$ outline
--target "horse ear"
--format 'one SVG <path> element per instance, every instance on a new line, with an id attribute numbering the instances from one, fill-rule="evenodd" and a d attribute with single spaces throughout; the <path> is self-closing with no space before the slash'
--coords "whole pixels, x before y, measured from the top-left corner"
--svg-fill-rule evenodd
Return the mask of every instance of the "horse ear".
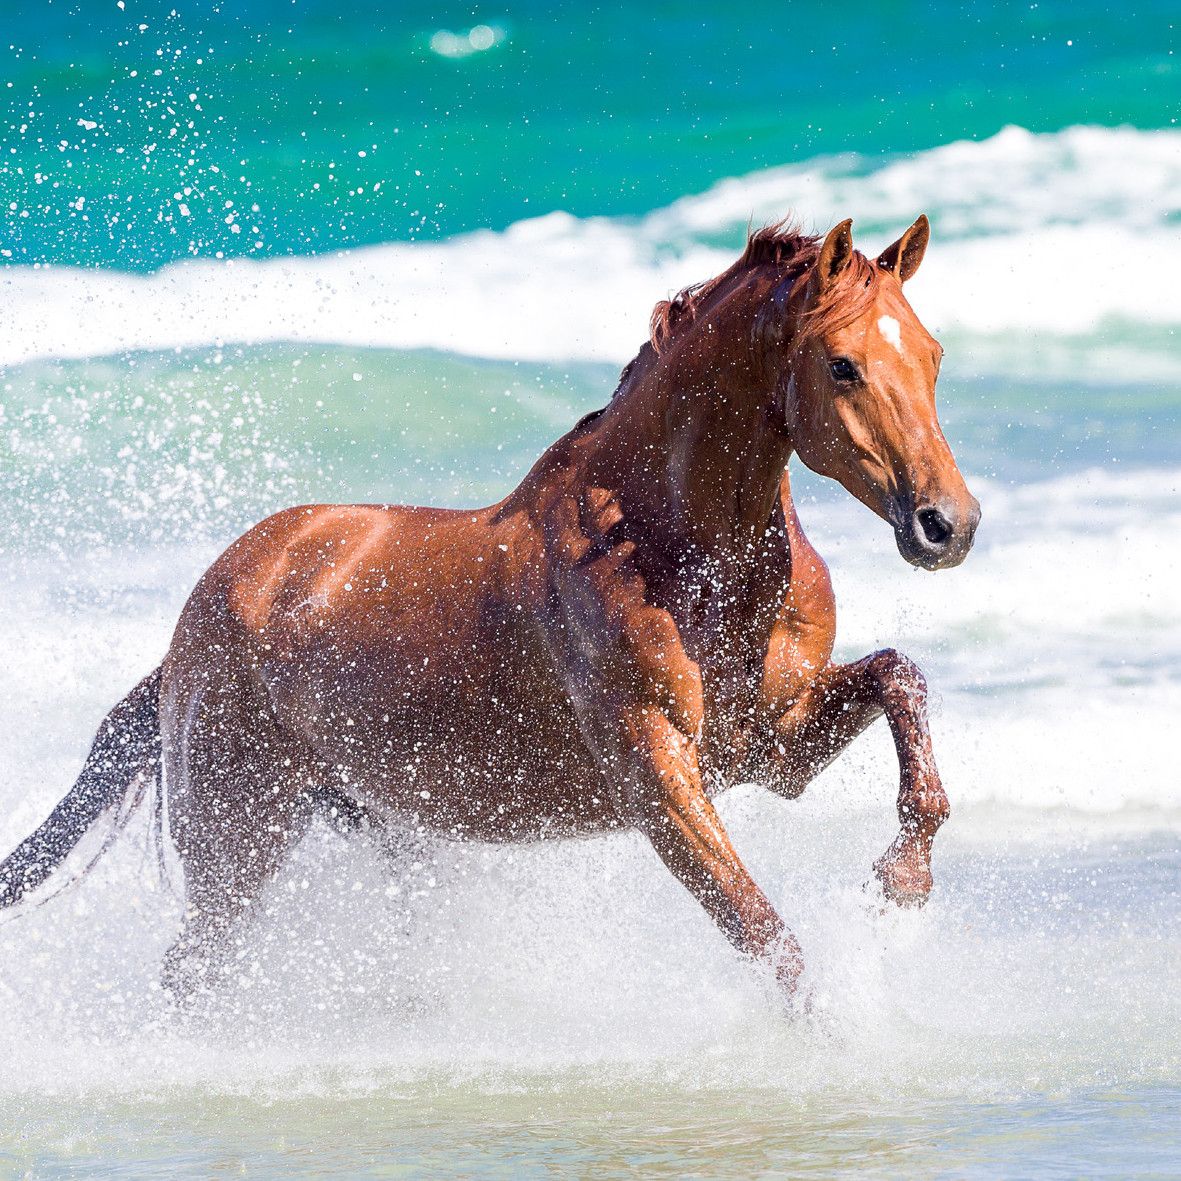
<path id="1" fill-rule="evenodd" d="M 877 261 L 880 268 L 890 271 L 902 282 L 909 280 L 918 269 L 928 245 L 930 234 L 930 227 L 928 219 L 925 214 L 920 214 L 914 223 L 892 244 L 883 251 Z"/>
<path id="2" fill-rule="evenodd" d="M 830 230 L 823 243 L 816 266 L 816 271 L 822 288 L 835 280 L 851 259 L 853 251 L 851 228 L 853 220 L 849 217 Z"/>

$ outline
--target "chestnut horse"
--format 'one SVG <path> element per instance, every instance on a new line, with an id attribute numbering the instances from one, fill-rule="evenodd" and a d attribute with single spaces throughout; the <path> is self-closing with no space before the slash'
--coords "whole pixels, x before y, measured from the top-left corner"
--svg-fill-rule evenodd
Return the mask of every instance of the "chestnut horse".
<path id="1" fill-rule="evenodd" d="M 277 513 L 238 539 L 207 571 L 186 604 L 166 658 L 105 719 L 78 782 L 43 825 L 0 865 L 0 905 L 10 905 L 44 881 L 100 816 L 153 792 L 184 870 L 187 904 L 182 933 L 166 958 L 164 980 L 180 996 L 216 974 L 230 935 L 316 814 L 375 832 L 395 848 L 404 833 L 428 831 L 457 840 L 508 842 L 636 828 L 737 949 L 770 964 L 790 992 L 803 966 L 797 943 L 737 855 L 711 801 L 727 785 L 755 779 L 792 798 L 879 715 L 888 719 L 900 762 L 899 835 L 875 867 L 887 895 L 900 904 L 921 904 L 931 890 L 931 840 L 949 812 L 928 737 L 924 677 L 907 657 L 886 649 L 849 664 L 833 663 L 835 604 L 827 568 L 800 528 L 786 470 L 793 452 L 888 521 L 905 560 L 932 571 L 963 561 L 980 517 L 937 422 L 934 393 L 942 350 L 916 317 L 902 291 L 927 249 L 929 225 L 923 216 L 873 262 L 854 249 L 848 220 L 820 240 L 779 225 L 753 233 L 740 259 L 721 275 L 655 308 L 651 339 L 624 372 L 612 400 L 547 449 L 516 490 L 494 506 L 468 511 L 382 505 L 304 506 Z"/>

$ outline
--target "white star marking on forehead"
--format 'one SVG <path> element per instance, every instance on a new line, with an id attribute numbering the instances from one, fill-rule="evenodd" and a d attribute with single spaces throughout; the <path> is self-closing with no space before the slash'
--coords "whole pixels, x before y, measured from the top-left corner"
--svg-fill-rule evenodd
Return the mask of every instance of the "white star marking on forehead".
<path id="1" fill-rule="evenodd" d="M 877 328 L 882 336 L 900 355 L 903 351 L 901 341 L 899 320 L 889 315 L 883 315 L 877 322 Z"/>

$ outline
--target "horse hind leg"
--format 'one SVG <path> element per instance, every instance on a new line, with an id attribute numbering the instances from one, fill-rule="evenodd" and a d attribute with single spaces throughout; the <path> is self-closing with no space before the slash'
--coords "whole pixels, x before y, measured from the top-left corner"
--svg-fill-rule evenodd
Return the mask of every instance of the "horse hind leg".
<path id="1" fill-rule="evenodd" d="M 330 776 L 324 775 L 310 796 L 316 812 L 336 834 L 346 839 L 359 837 L 376 856 L 383 872 L 393 888 L 402 894 L 407 904 L 417 901 L 456 876 L 457 869 L 448 853 L 455 848 L 449 842 L 418 830 L 408 822 L 389 818 L 371 808 L 344 789 L 329 783 Z M 403 934 L 408 936 L 412 924 L 410 910 L 404 911 Z"/>
<path id="2" fill-rule="evenodd" d="M 177 741 L 165 754 L 169 828 L 185 877 L 185 911 L 180 936 L 165 955 L 161 982 L 177 1002 L 187 1004 L 200 991 L 217 988 L 232 966 L 234 946 L 259 897 L 315 814 L 307 760 L 303 749 L 278 726 L 261 694 L 237 680 L 220 685 L 197 684 L 177 696 L 187 698 Z"/>

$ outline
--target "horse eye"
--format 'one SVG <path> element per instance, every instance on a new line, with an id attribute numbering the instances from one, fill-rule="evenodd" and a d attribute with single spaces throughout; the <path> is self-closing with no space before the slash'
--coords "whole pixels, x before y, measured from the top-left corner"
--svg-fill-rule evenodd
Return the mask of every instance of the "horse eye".
<path id="1" fill-rule="evenodd" d="M 836 358 L 830 362 L 830 371 L 834 380 L 840 383 L 848 383 L 859 380 L 859 374 L 857 368 L 853 362 L 847 358 Z"/>

